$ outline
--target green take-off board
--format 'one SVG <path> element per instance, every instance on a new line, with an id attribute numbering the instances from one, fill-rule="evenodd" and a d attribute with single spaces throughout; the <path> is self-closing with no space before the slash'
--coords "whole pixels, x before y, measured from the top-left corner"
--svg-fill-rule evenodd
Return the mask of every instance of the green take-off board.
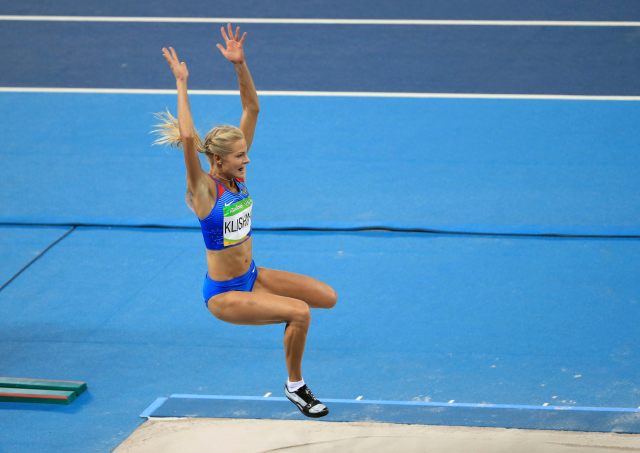
<path id="1" fill-rule="evenodd" d="M 0 377 L 0 387 L 2 387 L 36 389 L 59 390 L 63 390 L 72 391 L 79 394 L 87 388 L 86 382 L 74 381 L 50 380 L 36 379 Z"/>
<path id="2" fill-rule="evenodd" d="M 0 377 L 0 401 L 11 402 L 32 402 L 58 404 L 68 404 L 74 400 L 79 394 L 86 390 L 87 386 L 86 382 L 74 381 L 46 380 L 39 379 L 17 378 Z"/>

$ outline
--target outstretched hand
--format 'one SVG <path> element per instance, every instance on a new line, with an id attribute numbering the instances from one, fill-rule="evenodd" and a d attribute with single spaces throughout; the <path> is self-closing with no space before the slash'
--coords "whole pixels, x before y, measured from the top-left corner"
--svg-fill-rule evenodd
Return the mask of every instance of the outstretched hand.
<path id="1" fill-rule="evenodd" d="M 180 62 L 176 52 L 172 47 L 167 48 L 162 48 L 162 52 L 164 57 L 169 65 L 177 81 L 186 81 L 189 75 L 187 66 L 185 62 Z"/>
<path id="2" fill-rule="evenodd" d="M 235 64 L 242 64 L 244 60 L 243 44 L 248 33 L 244 32 L 240 38 L 240 27 L 237 26 L 234 34 L 230 22 L 227 26 L 227 30 L 226 31 L 223 25 L 220 29 L 222 37 L 225 42 L 226 47 L 218 43 L 216 46 L 227 60 Z"/>

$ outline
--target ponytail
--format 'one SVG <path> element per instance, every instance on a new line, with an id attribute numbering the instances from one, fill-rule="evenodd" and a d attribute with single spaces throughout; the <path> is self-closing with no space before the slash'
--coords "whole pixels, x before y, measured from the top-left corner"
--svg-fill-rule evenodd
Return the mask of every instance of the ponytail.
<path id="1" fill-rule="evenodd" d="M 156 134 L 157 138 L 153 143 L 153 145 L 169 145 L 175 147 L 181 147 L 182 145 L 178 119 L 173 116 L 168 109 L 164 112 L 159 112 L 154 114 L 154 117 L 160 122 L 154 125 L 155 129 L 150 132 Z M 203 143 L 197 131 L 194 128 L 194 138 L 195 146 L 198 152 L 205 152 Z"/>
<path id="2" fill-rule="evenodd" d="M 213 155 L 224 157 L 231 153 L 231 147 L 236 141 L 244 139 L 244 135 L 241 129 L 230 125 L 221 125 L 215 127 L 208 132 L 203 142 L 196 130 L 194 128 L 194 136 L 195 146 L 198 152 L 205 153 L 212 163 Z M 151 132 L 157 135 L 154 145 L 168 145 L 176 147 L 182 146 L 178 120 L 168 111 L 153 114 L 159 122 Z"/>

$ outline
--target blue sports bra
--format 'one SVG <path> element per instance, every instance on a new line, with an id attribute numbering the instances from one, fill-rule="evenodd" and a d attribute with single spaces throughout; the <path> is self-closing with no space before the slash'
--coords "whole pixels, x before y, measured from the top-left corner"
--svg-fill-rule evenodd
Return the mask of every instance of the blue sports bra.
<path id="1" fill-rule="evenodd" d="M 247 240 L 251 235 L 251 227 L 252 201 L 243 180 L 235 179 L 239 190 L 238 194 L 227 190 L 221 182 L 209 175 L 216 184 L 217 198 L 212 209 L 207 217 L 199 220 L 206 248 L 210 250 L 219 250 L 238 245 Z"/>

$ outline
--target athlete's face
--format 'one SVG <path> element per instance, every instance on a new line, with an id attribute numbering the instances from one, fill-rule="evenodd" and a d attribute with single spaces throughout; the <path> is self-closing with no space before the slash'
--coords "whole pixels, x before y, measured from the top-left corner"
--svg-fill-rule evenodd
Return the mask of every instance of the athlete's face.
<path id="1" fill-rule="evenodd" d="M 250 162 L 248 155 L 247 146 L 245 140 L 243 139 L 236 142 L 232 145 L 232 152 L 223 159 L 221 171 L 231 177 L 244 179 L 246 175 L 246 167 Z"/>

